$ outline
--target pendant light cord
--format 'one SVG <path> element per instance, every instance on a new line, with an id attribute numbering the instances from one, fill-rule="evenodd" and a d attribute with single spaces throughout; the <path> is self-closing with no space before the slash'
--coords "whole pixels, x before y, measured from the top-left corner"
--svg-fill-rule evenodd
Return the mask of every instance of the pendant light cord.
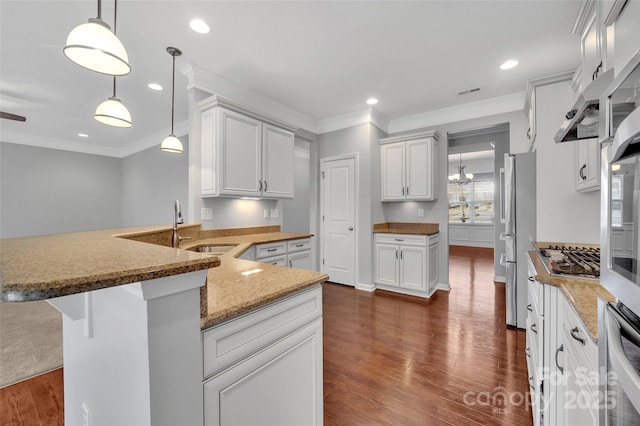
<path id="1" fill-rule="evenodd" d="M 172 101 L 171 120 L 171 135 L 174 135 L 174 104 L 175 82 L 175 52 L 172 53 L 173 61 L 172 82 Z"/>
<path id="2" fill-rule="evenodd" d="M 97 0 L 97 9 L 98 7 L 97 13 L 97 17 L 98 19 L 102 19 L 101 16 L 101 0 Z"/>
<path id="3" fill-rule="evenodd" d="M 114 19 L 113 30 L 113 34 L 116 35 L 117 23 L 117 0 L 114 0 Z M 113 79 L 113 97 L 116 98 L 116 77 L 114 74 Z M 99 5 L 101 2 L 101 0 L 98 0 Z"/>

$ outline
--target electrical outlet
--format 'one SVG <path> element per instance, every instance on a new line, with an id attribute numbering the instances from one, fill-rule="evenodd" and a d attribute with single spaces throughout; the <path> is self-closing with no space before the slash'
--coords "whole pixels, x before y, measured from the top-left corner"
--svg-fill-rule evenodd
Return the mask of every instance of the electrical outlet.
<path id="1" fill-rule="evenodd" d="M 213 212 L 211 208 L 201 208 L 201 220 L 213 220 Z"/>
<path id="2" fill-rule="evenodd" d="M 270 218 L 269 209 L 264 209 L 263 214 L 263 218 L 268 219 Z"/>
<path id="3" fill-rule="evenodd" d="M 418 211 L 418 217 L 424 217 L 424 215 L 425 213 L 423 208 L 419 208 Z"/>
<path id="4" fill-rule="evenodd" d="M 279 211 L 276 207 L 275 209 L 271 209 L 271 218 L 275 218 L 274 219 L 279 217 Z"/>
<path id="5" fill-rule="evenodd" d="M 82 425 L 85 426 L 90 426 L 90 415 L 88 407 L 86 404 L 87 403 L 82 403 Z"/>

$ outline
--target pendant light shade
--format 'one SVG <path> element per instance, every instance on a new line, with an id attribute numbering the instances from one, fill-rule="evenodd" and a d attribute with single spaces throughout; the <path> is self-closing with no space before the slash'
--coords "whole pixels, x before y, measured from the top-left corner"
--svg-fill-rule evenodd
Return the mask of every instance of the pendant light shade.
<path id="1" fill-rule="evenodd" d="M 179 48 L 171 47 L 167 47 L 167 52 L 171 55 L 173 59 L 172 82 L 172 92 L 171 115 L 171 134 L 163 140 L 160 147 L 163 151 L 175 153 L 183 153 L 183 146 L 181 142 L 174 134 L 174 109 L 175 87 L 175 57 L 181 55 L 182 53 Z"/>
<path id="2" fill-rule="evenodd" d="M 183 153 L 184 150 L 181 142 L 175 135 L 171 134 L 164 139 L 161 144 L 161 148 L 163 151 L 175 153 Z"/>
<path id="3" fill-rule="evenodd" d="M 98 121 L 104 124 L 116 127 L 122 127 L 126 128 L 132 126 L 131 114 L 118 98 L 114 97 L 110 97 L 100 104 L 95 111 L 94 118 Z"/>
<path id="4" fill-rule="evenodd" d="M 121 76 L 128 74 L 131 70 L 125 48 L 106 22 L 101 19 L 101 0 L 98 0 L 98 17 L 90 18 L 87 23 L 75 27 L 69 34 L 63 52 L 70 60 L 87 69 L 105 74 Z"/>

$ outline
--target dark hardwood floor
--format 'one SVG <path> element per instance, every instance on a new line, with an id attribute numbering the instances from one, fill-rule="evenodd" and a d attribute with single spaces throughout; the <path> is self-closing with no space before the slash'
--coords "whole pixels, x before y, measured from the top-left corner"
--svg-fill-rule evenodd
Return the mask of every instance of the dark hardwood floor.
<path id="1" fill-rule="evenodd" d="M 324 409 L 326 425 L 471 425 L 486 424 L 523 426 L 531 424 L 525 355 L 525 331 L 506 329 L 504 285 L 493 283 L 493 250 L 450 247 L 450 292 L 438 292 L 429 300 L 378 291 L 372 294 L 329 283 L 324 286 Z M 50 425 L 63 424 L 63 386 L 62 369 L 54 371 L 0 390 L 0 425 Z"/>
<path id="2" fill-rule="evenodd" d="M 506 328 L 504 284 L 493 283 L 493 250 L 450 247 L 450 292 L 438 292 L 428 300 L 377 291 L 373 295 L 335 284 L 324 285 L 324 405 L 326 425 L 436 425 L 440 424 L 463 425 L 491 424 L 520 426 L 531 424 L 525 354 L 525 332 Z"/>

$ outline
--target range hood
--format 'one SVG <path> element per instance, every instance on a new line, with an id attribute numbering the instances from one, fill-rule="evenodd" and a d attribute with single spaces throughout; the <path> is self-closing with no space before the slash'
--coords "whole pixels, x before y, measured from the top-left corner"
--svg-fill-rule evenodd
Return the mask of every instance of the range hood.
<path id="1" fill-rule="evenodd" d="M 613 69 L 610 69 L 588 85 L 585 89 L 578 97 L 571 110 L 565 116 L 565 118 L 554 138 L 556 143 L 560 143 L 565 142 L 598 137 L 598 133 L 599 107 L 600 97 L 606 90 L 613 80 Z M 580 130 L 577 125 L 581 126 Z"/>

